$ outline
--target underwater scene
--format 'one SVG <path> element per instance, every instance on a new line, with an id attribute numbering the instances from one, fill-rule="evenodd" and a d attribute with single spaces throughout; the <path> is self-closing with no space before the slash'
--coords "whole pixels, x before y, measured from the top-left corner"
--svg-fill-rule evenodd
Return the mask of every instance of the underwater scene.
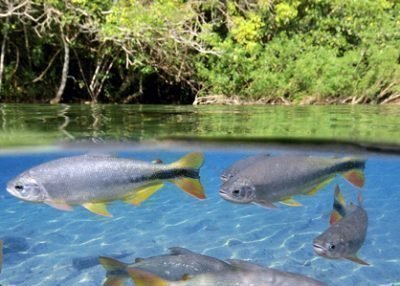
<path id="1" fill-rule="evenodd" d="M 396 155 L 340 150 L 320 150 L 224 144 L 203 148 L 200 143 L 191 147 L 175 145 L 109 150 L 69 148 L 39 149 L 20 152 L 9 151 L 0 153 L 1 186 L 0 205 L 0 239 L 3 243 L 2 263 L 0 285 L 146 285 L 353 285 L 378 286 L 400 285 L 400 226 L 399 222 L 400 188 L 400 158 Z"/>

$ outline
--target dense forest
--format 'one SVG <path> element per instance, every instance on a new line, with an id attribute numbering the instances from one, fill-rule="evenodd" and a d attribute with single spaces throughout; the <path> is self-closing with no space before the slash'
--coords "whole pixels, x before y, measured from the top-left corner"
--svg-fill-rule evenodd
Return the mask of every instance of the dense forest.
<path id="1" fill-rule="evenodd" d="M 270 103 L 390 103 L 400 101 L 400 0 L 244 0 L 240 1 L 208 0 L 116 0 L 112 1 L 94 0 L 0 0 L 0 102 L 52 102 L 163 103 L 222 102 L 231 100 Z"/>

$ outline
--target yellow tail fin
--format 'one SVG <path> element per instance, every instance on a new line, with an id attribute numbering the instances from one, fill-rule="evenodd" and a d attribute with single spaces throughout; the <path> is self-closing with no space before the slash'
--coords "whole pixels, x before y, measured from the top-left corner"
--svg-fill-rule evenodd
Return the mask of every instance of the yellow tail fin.
<path id="1" fill-rule="evenodd" d="M 129 270 L 128 271 L 129 275 L 135 283 L 136 286 L 167 286 L 169 282 L 151 273 L 132 267 L 127 269 Z"/>
<path id="2" fill-rule="evenodd" d="M 185 169 L 198 169 L 202 166 L 204 161 L 204 157 L 202 153 L 198 152 L 194 152 L 188 154 L 177 161 L 173 163 L 170 164 L 171 169 L 172 168 Z"/>
<path id="3" fill-rule="evenodd" d="M 196 179 L 181 177 L 183 178 L 179 178 L 171 180 L 171 182 L 178 186 L 181 189 L 187 193 L 199 199 L 205 199 L 205 195 L 204 190 L 199 180 L 200 179 Z"/>
<path id="4" fill-rule="evenodd" d="M 112 258 L 106 257 L 99 257 L 99 261 L 101 265 L 105 268 L 107 272 L 106 277 L 107 275 L 107 278 L 103 285 L 104 286 L 122 286 L 126 283 L 125 282 L 129 277 L 127 270 L 126 272 L 127 264 L 124 263 Z M 113 274 L 112 272 L 115 272 L 119 274 L 117 275 Z"/>
<path id="5" fill-rule="evenodd" d="M 332 211 L 330 217 L 330 224 L 334 224 L 335 223 L 344 217 L 346 213 L 346 203 L 344 198 L 342 194 L 338 185 L 336 185 L 334 196 L 333 210 Z"/>

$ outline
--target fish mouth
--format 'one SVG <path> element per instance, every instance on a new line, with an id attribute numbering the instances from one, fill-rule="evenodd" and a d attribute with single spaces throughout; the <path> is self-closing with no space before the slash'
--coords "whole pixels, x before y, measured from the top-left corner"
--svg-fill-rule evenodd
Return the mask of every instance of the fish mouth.
<path id="1" fill-rule="evenodd" d="M 6 189 L 7 192 L 12 195 L 18 197 L 17 193 L 14 189 L 13 187 L 9 186 L 7 186 Z"/>
<path id="2" fill-rule="evenodd" d="M 314 251 L 319 255 L 324 255 L 325 253 L 325 249 L 320 244 L 316 243 L 314 243 L 313 246 Z"/>
<path id="3" fill-rule="evenodd" d="M 223 199 L 230 201 L 232 201 L 232 199 L 229 195 L 228 193 L 223 190 L 221 190 L 220 189 L 219 194 Z"/>

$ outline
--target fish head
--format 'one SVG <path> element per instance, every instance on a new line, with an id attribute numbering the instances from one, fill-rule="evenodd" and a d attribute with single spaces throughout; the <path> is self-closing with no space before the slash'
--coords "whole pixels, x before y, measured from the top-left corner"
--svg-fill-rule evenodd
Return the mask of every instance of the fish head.
<path id="1" fill-rule="evenodd" d="M 28 174 L 23 174 L 8 182 L 7 187 L 7 191 L 12 195 L 22 200 L 32 202 L 36 202 L 40 203 L 45 201 L 48 195 L 46 190 L 40 182 L 36 179 Z"/>
<path id="2" fill-rule="evenodd" d="M 313 248 L 316 254 L 322 256 L 326 258 L 334 259 L 338 259 L 344 257 L 348 247 L 345 241 L 340 233 L 331 232 L 327 232 L 322 234 L 314 239 L 313 244 Z"/>
<path id="3" fill-rule="evenodd" d="M 249 203 L 253 202 L 256 197 L 256 191 L 255 187 L 249 179 L 240 177 L 238 178 L 233 178 L 224 183 L 221 187 L 219 193 L 222 198 L 229 201 L 236 203 Z"/>

